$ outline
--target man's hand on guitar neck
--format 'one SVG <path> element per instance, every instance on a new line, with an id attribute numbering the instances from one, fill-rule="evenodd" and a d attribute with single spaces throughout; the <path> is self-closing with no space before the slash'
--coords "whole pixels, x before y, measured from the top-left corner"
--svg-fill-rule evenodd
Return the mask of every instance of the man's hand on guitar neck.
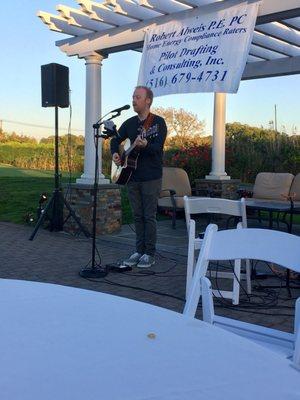
<path id="1" fill-rule="evenodd" d="M 142 136 L 138 135 L 133 144 L 134 144 L 135 147 L 142 148 L 146 147 L 148 143 L 146 139 L 141 137 Z"/>
<path id="2" fill-rule="evenodd" d="M 121 158 L 119 154 L 118 153 L 114 153 L 112 157 L 113 160 L 116 165 L 119 166 L 121 165 Z"/>

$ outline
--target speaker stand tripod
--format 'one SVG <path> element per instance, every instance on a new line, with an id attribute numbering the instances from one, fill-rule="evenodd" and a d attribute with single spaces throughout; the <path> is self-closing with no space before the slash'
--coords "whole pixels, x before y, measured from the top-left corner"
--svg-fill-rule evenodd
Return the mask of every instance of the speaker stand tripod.
<path id="1" fill-rule="evenodd" d="M 39 218 L 29 239 L 29 240 L 33 240 L 38 230 L 44 221 L 46 217 L 50 220 L 50 230 L 59 231 L 63 229 L 64 222 L 63 217 L 63 206 L 65 205 L 69 212 L 69 214 L 66 220 L 70 217 L 74 219 L 80 229 L 86 237 L 90 237 L 90 234 L 86 228 L 84 227 L 72 208 L 63 196 L 59 181 L 59 170 L 58 165 L 59 161 L 58 148 L 58 106 L 55 106 L 55 187 L 51 197 L 45 208 L 41 213 Z M 49 214 L 50 210 L 52 211 L 50 217 Z"/>

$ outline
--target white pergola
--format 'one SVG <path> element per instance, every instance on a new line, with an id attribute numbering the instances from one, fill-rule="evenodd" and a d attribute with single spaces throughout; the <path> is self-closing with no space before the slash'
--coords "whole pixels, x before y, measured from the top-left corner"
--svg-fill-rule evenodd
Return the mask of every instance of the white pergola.
<path id="1" fill-rule="evenodd" d="M 84 173 L 77 182 L 85 184 L 92 184 L 94 177 L 94 139 L 92 135 L 91 127 L 101 114 L 101 73 L 102 61 L 112 53 L 128 50 L 142 51 L 145 29 L 168 22 L 174 19 L 186 18 L 200 11 L 216 10 L 238 2 L 237 0 L 107 0 L 100 2 L 85 0 L 76 0 L 80 8 L 74 8 L 61 5 L 56 6 L 58 14 L 39 11 L 38 15 L 41 19 L 51 30 L 69 35 L 69 38 L 56 42 L 57 46 L 69 56 L 75 56 L 86 59 L 86 98 L 85 121 L 85 148 Z M 261 0 L 253 38 L 242 80 L 289 75 L 300 73 L 300 0 Z M 226 94 L 215 92 L 212 158 L 212 169 L 207 179 L 230 179 L 225 170 L 225 132 Z M 102 152 L 99 148 L 99 162 L 100 168 L 99 183 L 107 183 L 102 172 Z"/>

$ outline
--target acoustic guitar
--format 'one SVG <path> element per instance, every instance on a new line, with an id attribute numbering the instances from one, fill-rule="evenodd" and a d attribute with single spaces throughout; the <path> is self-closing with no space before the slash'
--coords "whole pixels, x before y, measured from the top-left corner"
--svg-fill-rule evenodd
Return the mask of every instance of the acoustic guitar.
<path id="1" fill-rule="evenodd" d="M 111 178 L 113 183 L 121 185 L 127 184 L 133 172 L 137 167 L 137 162 L 139 155 L 139 151 L 133 143 L 127 150 L 125 150 L 121 156 L 121 165 L 116 168 L 112 169 L 112 174 Z M 142 138 L 152 138 L 158 135 L 158 127 L 159 126 L 155 125 L 147 129 L 143 125 L 141 128 L 141 132 L 140 134 Z"/>

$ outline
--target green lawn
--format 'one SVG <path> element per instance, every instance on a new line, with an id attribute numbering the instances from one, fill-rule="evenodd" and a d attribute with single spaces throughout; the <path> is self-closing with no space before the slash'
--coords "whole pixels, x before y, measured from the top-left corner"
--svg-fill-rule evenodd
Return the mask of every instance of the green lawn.
<path id="1" fill-rule="evenodd" d="M 53 171 L 48 171 L 32 170 L 16 168 L 12 166 L 4 164 L 0 164 L 0 220 L 3 221 L 18 223 L 26 223 L 28 214 L 32 214 L 35 218 L 36 216 L 40 197 L 42 193 L 46 193 L 50 197 L 54 188 L 54 180 Z M 122 191 L 122 204 L 123 224 L 132 222 L 132 216 L 126 190 L 125 187 Z M 69 183 L 69 174 L 64 172 L 61 179 L 61 183 Z M 81 175 L 77 173 L 72 178 L 71 182 L 73 182 Z"/>
<path id="2" fill-rule="evenodd" d="M 39 200 L 42 193 L 47 193 L 48 196 L 51 196 L 54 186 L 54 179 L 52 171 L 45 171 L 21 169 L 6 165 L 0 164 L 0 220 L 18 223 L 25 223 L 27 215 L 30 214 L 36 215 Z M 62 183 L 67 183 L 69 180 L 68 174 L 64 174 L 62 178 Z M 76 180 L 74 176 L 73 181 Z"/>
<path id="3" fill-rule="evenodd" d="M 28 178 L 26 177 L 33 178 L 52 178 L 53 176 L 53 171 L 48 171 L 32 170 L 17 168 L 7 164 L 0 164 L 0 178 L 4 177 L 5 178 L 10 178 L 8 177 L 17 178 Z"/>

